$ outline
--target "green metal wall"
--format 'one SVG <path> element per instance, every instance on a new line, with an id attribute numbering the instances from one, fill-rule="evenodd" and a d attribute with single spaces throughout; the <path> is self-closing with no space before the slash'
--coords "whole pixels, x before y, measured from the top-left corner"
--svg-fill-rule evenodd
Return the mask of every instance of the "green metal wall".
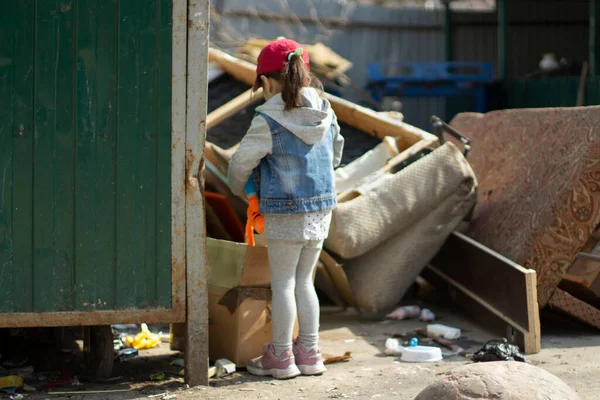
<path id="1" fill-rule="evenodd" d="M 4 0 L 0 6 L 0 312 L 33 312 L 165 308 L 171 307 L 171 201 L 170 197 L 172 0 Z"/>
<path id="2" fill-rule="evenodd" d="M 563 77 L 561 78 L 552 78 L 536 80 L 532 79 L 518 79 L 508 80 L 502 83 L 498 95 L 498 103 L 495 108 L 529 108 L 552 107 L 570 107 L 576 105 L 578 91 L 580 83 L 580 77 Z M 596 77 L 588 78 L 586 90 L 585 105 L 596 105 L 600 104 L 600 78 Z"/>

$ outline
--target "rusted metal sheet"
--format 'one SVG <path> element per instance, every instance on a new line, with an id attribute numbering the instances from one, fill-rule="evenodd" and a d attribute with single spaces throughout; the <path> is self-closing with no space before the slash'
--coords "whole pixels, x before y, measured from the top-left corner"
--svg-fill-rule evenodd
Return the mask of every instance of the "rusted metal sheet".
<path id="1" fill-rule="evenodd" d="M 172 132 L 171 155 L 171 222 L 172 240 L 171 247 L 172 259 L 171 263 L 172 269 L 173 308 L 179 310 L 185 310 L 186 277 L 185 270 L 186 259 L 185 254 L 186 231 L 185 226 L 185 187 L 186 173 L 185 169 L 186 113 L 187 21 L 187 0 L 173 0 L 173 23 L 172 78 L 172 104 L 171 125 Z"/>
<path id="2" fill-rule="evenodd" d="M 204 149 L 206 133 L 208 50 L 210 19 L 210 0 L 188 0 L 188 54 L 186 144 L 186 235 L 187 317 L 185 378 L 189 385 L 208 385 L 208 271 L 206 247 L 206 238 L 202 171 L 204 167 Z"/>
<path id="3" fill-rule="evenodd" d="M 66 326 L 79 326 L 102 325 L 136 323 L 145 322 L 147 323 L 184 322 L 186 317 L 185 310 L 157 309 L 152 310 L 124 310 L 102 311 L 76 312 L 57 312 L 35 313 L 16 313 L 2 314 L 0 318 L 0 327 L 6 328 L 43 327 Z"/>

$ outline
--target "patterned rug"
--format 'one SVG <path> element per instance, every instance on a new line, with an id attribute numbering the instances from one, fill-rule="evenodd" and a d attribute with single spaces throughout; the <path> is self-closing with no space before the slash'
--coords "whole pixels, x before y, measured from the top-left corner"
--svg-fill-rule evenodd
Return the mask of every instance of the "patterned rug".
<path id="1" fill-rule="evenodd" d="M 468 159 L 479 180 L 479 202 L 472 222 L 466 234 L 476 240 L 525 267 L 536 270 L 538 278 L 538 298 L 540 307 L 545 307 L 563 276 L 600 221 L 600 107 L 531 109 L 498 111 L 485 114 L 466 113 L 457 115 L 451 124 L 472 140 L 472 150 Z"/>

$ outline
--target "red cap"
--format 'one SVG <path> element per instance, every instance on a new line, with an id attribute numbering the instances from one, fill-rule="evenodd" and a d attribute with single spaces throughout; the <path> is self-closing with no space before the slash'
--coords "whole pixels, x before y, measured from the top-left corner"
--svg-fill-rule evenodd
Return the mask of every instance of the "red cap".
<path id="1" fill-rule="evenodd" d="M 262 49 L 258 57 L 258 60 L 256 72 L 257 76 L 253 89 L 255 91 L 261 87 L 260 75 L 281 71 L 284 69 L 288 60 L 288 56 L 299 49 L 303 52 L 301 54 L 307 68 L 309 70 L 309 57 L 307 52 L 303 50 L 301 44 L 289 39 L 280 39 L 270 43 Z"/>

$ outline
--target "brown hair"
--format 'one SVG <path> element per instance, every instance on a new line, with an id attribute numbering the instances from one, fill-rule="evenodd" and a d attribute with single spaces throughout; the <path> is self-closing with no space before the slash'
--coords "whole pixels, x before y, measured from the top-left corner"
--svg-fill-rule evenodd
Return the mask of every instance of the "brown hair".
<path id="1" fill-rule="evenodd" d="M 274 79 L 282 84 L 282 98 L 285 104 L 285 112 L 302 106 L 301 92 L 302 88 L 311 86 L 323 91 L 322 83 L 306 68 L 302 55 L 292 54 L 290 60 L 282 71 L 264 74 L 265 77 Z"/>

